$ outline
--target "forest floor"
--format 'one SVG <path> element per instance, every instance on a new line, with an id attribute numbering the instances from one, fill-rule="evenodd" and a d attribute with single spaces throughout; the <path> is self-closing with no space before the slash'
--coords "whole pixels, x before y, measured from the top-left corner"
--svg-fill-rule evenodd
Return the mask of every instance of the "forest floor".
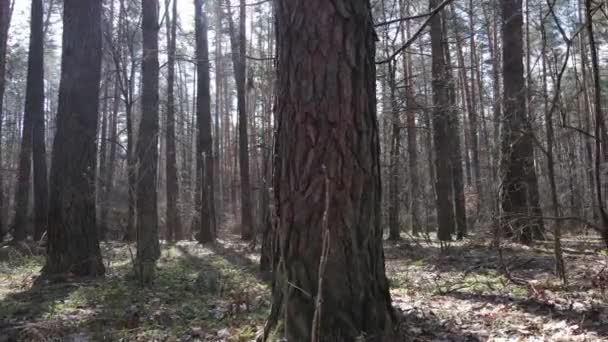
<path id="1" fill-rule="evenodd" d="M 94 280 L 73 280 L 66 283 L 49 283 L 33 286 L 43 264 L 43 257 L 4 245 L 0 246 L 0 341 L 252 341 L 262 328 L 270 306 L 269 284 L 257 271 L 257 254 L 235 237 L 226 233 L 214 247 L 203 247 L 191 241 L 163 246 L 155 284 L 148 288 L 142 288 L 128 276 L 132 268 L 132 247 L 122 243 L 109 242 L 102 245 L 107 271 L 106 278 Z M 454 243 L 442 250 L 438 244 L 422 239 L 407 239 L 396 243 L 386 242 L 385 251 L 394 307 L 398 310 L 399 328 L 404 341 L 608 341 L 608 259 L 595 238 L 565 238 L 565 253 L 569 282 L 565 288 L 553 274 L 553 257 L 550 243 L 530 247 L 511 245 L 504 247 L 502 261 L 495 249 L 470 241 Z M 501 272 L 505 265 L 509 272 Z"/>

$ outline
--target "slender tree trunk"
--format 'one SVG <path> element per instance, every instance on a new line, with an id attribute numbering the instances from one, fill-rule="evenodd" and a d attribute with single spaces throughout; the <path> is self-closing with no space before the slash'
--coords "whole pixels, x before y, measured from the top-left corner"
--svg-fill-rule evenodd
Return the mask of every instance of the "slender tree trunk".
<path id="1" fill-rule="evenodd" d="M 279 268 L 273 306 L 285 309 L 285 338 L 290 341 L 354 341 L 371 337 L 378 341 L 391 341 L 392 311 L 384 265 L 382 245 L 379 142 L 375 95 L 375 38 L 369 0 L 339 0 L 332 3 L 324 0 L 276 0 L 278 61 L 278 124 L 276 148 L 275 181 L 277 212 L 282 264 Z"/>
<path id="2" fill-rule="evenodd" d="M 115 80 L 114 85 L 113 103 L 112 114 L 110 118 L 109 131 L 109 138 L 110 148 L 109 157 L 107 163 L 104 183 L 105 187 L 101 198 L 102 206 L 100 216 L 100 227 L 106 227 L 106 234 L 108 229 L 108 219 L 109 215 L 111 194 L 113 189 L 114 176 L 117 152 L 117 145 L 119 144 L 117 130 L 118 114 L 120 101 L 120 97 L 118 80 Z"/>
<path id="3" fill-rule="evenodd" d="M 203 10 L 202 0 L 195 0 L 195 10 L 196 26 L 198 87 L 197 94 L 197 122 L 198 126 L 197 153 L 197 178 L 201 185 L 200 220 L 199 234 L 197 240 L 202 243 L 214 242 L 216 233 L 215 204 L 213 185 L 214 187 L 213 147 L 211 121 L 210 75 L 209 71 L 208 34 L 207 18 Z"/>
<path id="4" fill-rule="evenodd" d="M 3 133 L 4 109 L 4 99 L 6 76 L 6 59 L 7 53 L 8 31 L 10 25 L 11 15 L 11 9 L 10 0 L 0 0 L 0 136 L 1 138 Z M 0 172 L 0 242 L 2 242 L 5 234 L 5 227 L 6 222 L 5 209 L 5 201 L 3 172 Z M 3 149 L 0 147 L 0 167 L 3 167 Z"/>
<path id="5" fill-rule="evenodd" d="M 476 57 L 477 51 L 475 39 L 474 10 L 474 4 L 473 0 L 469 0 L 469 28 L 470 36 L 469 40 L 470 46 L 470 71 L 471 75 L 470 96 L 471 101 L 469 115 L 470 138 L 471 144 L 472 164 L 475 181 L 475 192 L 479 194 L 481 190 L 481 170 L 479 152 L 479 133 L 478 114 L 476 88 L 476 70 L 479 70 Z M 483 111 L 481 111 L 481 115 L 483 115 Z"/>
<path id="6" fill-rule="evenodd" d="M 177 4 L 178 0 L 173 0 L 172 17 L 170 21 L 168 14 L 166 19 L 168 56 L 167 93 L 166 124 L 166 194 L 167 198 L 166 217 L 166 221 L 168 240 L 174 241 L 182 239 L 181 228 L 181 221 L 178 211 L 179 189 L 175 137 L 175 98 L 174 94 L 175 82 L 175 61 L 176 49 L 177 27 Z M 169 0 L 165 0 L 166 6 L 166 13 L 169 14 Z"/>
<path id="7" fill-rule="evenodd" d="M 220 222 L 215 224 L 221 224 L 223 215 L 224 193 L 223 189 L 224 181 L 221 166 L 223 161 L 223 157 L 220 141 L 220 124 L 222 108 L 222 88 L 225 86 L 222 81 L 222 74 L 224 71 L 223 65 L 222 38 L 222 21 L 223 13 L 221 0 L 216 0 L 216 11 L 215 15 L 216 25 L 215 32 L 216 36 L 215 43 L 215 101 L 214 144 L 214 174 L 217 179 L 217 184 L 214 184 L 216 196 L 216 219 Z"/>
<path id="8" fill-rule="evenodd" d="M 396 241 L 400 239 L 399 205 L 400 175 L 400 169 L 399 165 L 401 140 L 400 137 L 400 130 L 401 122 L 397 103 L 396 90 L 396 70 L 395 61 L 388 62 L 388 87 L 391 115 L 391 126 L 392 130 L 391 134 L 390 155 L 389 186 L 389 240 Z"/>
<path id="9" fill-rule="evenodd" d="M 407 53 L 409 49 L 404 56 L 403 61 L 403 74 L 405 85 L 406 113 L 407 153 L 408 153 L 408 169 L 410 197 L 411 226 L 410 228 L 414 236 L 418 235 L 420 231 L 420 190 L 418 170 L 417 128 L 416 117 L 416 112 L 419 108 L 416 99 L 413 78 L 411 54 Z M 408 40 L 410 36 L 410 24 L 408 20 L 401 30 L 401 35 L 404 42 Z M 410 5 L 408 1 L 407 5 L 404 0 L 400 0 L 401 15 L 404 17 L 410 15 Z"/>
<path id="10" fill-rule="evenodd" d="M 246 107 L 246 11 L 245 0 L 240 0 L 239 31 L 237 36 L 234 23 L 230 9 L 230 1 L 226 0 L 229 11 L 228 16 L 231 35 L 230 36 L 235 79 L 236 83 L 237 93 L 238 121 L 238 133 L 239 151 L 238 156 L 241 185 L 241 237 L 245 240 L 250 240 L 254 238 L 251 203 L 251 196 L 249 166 L 248 127 L 248 117 Z"/>
<path id="11" fill-rule="evenodd" d="M 53 146 L 50 191 L 50 198 L 54 199 L 50 204 L 48 220 L 48 232 L 47 261 L 42 271 L 44 275 L 69 273 L 79 276 L 100 276 L 105 272 L 101 257 L 97 232 L 95 202 L 95 175 L 97 159 L 97 128 L 99 104 L 99 88 L 101 76 L 102 39 L 101 26 L 101 2 L 96 0 L 64 0 L 63 19 L 63 52 L 57 121 L 57 131 Z"/>
<path id="12" fill-rule="evenodd" d="M 42 3 L 36 5 L 37 19 L 32 18 L 32 31 L 31 35 L 36 32 L 35 42 L 30 45 L 30 57 L 33 63 L 32 70 L 33 75 L 32 82 L 37 83 L 32 85 L 35 99 L 31 99 L 36 103 L 32 105 L 33 155 L 34 201 L 34 240 L 39 241 L 47 230 L 48 212 L 48 182 L 45 129 L 44 90 L 44 29 L 42 20 L 43 14 Z M 40 2 L 40 0 L 33 0 L 33 8 L 35 3 Z"/>
<path id="13" fill-rule="evenodd" d="M 557 218 L 554 228 L 554 249 L 556 265 L 556 274 L 566 284 L 567 280 L 564 262 L 562 254 L 561 243 L 561 227 L 562 221 L 559 220 L 560 212 L 556 181 L 554 154 L 554 139 L 553 116 L 554 107 L 549 108 L 547 85 L 546 48 L 547 41 L 544 23 L 541 19 L 541 34 L 542 44 L 541 57 L 542 61 L 544 110 L 547 140 L 546 150 L 548 178 L 550 187 L 552 208 L 552 215 Z M 556 93 L 554 101 L 559 101 L 561 89 L 561 85 L 558 80 L 556 87 Z"/>
<path id="14" fill-rule="evenodd" d="M 105 204 L 101 201 L 105 196 L 106 188 L 105 184 L 107 163 L 107 135 L 108 117 L 109 95 L 109 89 L 110 77 L 106 77 L 102 82 L 103 84 L 102 89 L 103 87 L 101 110 L 101 128 L 99 136 L 99 168 L 96 187 L 97 205 L 99 208 L 99 224 L 98 231 L 99 237 L 102 241 L 106 239 L 107 227 L 103 225 L 106 224 L 101 218 L 103 209 Z M 102 61 L 102 72 L 106 70 L 108 65 Z M 104 26 L 105 26 L 104 30 L 107 30 L 107 21 Z"/>
<path id="15" fill-rule="evenodd" d="M 159 86 L 158 35 L 159 28 L 158 17 L 158 0 L 142 0 L 143 18 L 142 23 L 143 45 L 142 78 L 142 115 L 138 134 L 137 149 L 137 161 L 138 165 L 137 180 L 137 255 L 138 273 L 141 282 L 147 284 L 153 280 L 155 263 L 160 256 L 160 252 L 158 236 L 158 210 L 156 184 L 157 184 L 159 123 Z"/>

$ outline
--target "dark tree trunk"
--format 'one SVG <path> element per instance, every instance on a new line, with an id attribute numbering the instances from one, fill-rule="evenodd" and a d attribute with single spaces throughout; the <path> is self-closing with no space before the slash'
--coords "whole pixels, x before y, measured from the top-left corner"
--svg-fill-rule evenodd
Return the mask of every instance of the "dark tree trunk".
<path id="1" fill-rule="evenodd" d="M 48 187 L 46 155 L 45 124 L 44 97 L 44 38 L 43 15 L 43 6 L 41 0 L 33 0 L 32 5 L 32 9 L 36 9 L 36 18 L 34 18 L 34 13 L 32 13 L 30 47 L 30 55 L 32 78 L 32 101 L 36 103 L 32 103 L 33 154 L 34 204 L 34 239 L 39 242 L 47 228 L 48 212 Z"/>
<path id="2" fill-rule="evenodd" d="M 159 29 L 158 16 L 158 0 L 142 0 L 143 17 L 142 22 L 143 48 L 142 75 L 142 115 L 138 134 L 137 151 L 137 184 L 136 188 L 137 206 L 137 251 L 138 275 L 142 283 L 148 283 L 153 280 L 155 263 L 160 256 L 160 252 L 158 236 L 158 216 L 157 197 L 158 145 L 159 123 L 159 84 L 158 33 Z"/>
<path id="3" fill-rule="evenodd" d="M 35 202 L 43 212 L 39 213 L 35 212 L 36 218 L 36 232 L 40 235 L 39 230 L 44 231 L 46 224 L 46 164 L 44 160 L 44 86 L 43 47 L 43 9 L 42 0 L 32 0 L 30 28 L 31 30 L 28 63 L 26 97 L 21 146 L 19 157 L 19 167 L 16 196 L 15 200 L 14 239 L 18 241 L 25 240 L 27 236 L 27 227 L 29 203 L 29 198 L 31 183 L 32 158 L 34 127 L 34 120 L 36 124 L 36 134 L 42 134 L 42 141 L 38 136 L 36 140 L 39 158 L 42 152 L 42 160 L 38 160 L 38 164 L 42 161 L 43 165 L 38 165 L 38 186 L 45 186 L 45 190 L 37 195 L 44 195 L 44 200 L 37 198 Z M 44 182 L 39 178 L 44 175 Z M 44 167 L 44 171 L 40 170 L 40 166 Z"/>
<path id="4" fill-rule="evenodd" d="M 448 41 L 445 35 L 447 31 L 447 20 L 442 18 L 443 31 L 444 35 L 442 42 L 445 55 L 446 71 L 446 79 L 449 97 L 449 109 L 450 114 L 449 129 L 449 145 L 452 149 L 450 156 L 451 163 L 454 215 L 456 224 L 456 233 L 458 241 L 462 239 L 467 235 L 467 223 L 465 206 L 464 185 L 464 176 L 462 164 L 462 156 L 461 141 L 459 133 L 461 131 L 459 114 L 457 109 L 456 92 L 456 86 L 451 68 L 452 68 L 451 57 Z"/>
<path id="5" fill-rule="evenodd" d="M 538 216 L 538 205 L 536 173 L 534 167 L 534 154 L 531 128 L 526 111 L 526 104 L 523 59 L 523 45 L 522 32 L 523 22 L 521 0 L 501 0 L 502 14 L 503 55 L 504 119 L 503 129 L 501 137 L 501 180 L 502 186 L 501 201 L 503 233 L 509 236 L 516 236 L 520 242 L 530 244 L 535 236 L 535 232 L 540 229 L 537 219 L 529 219 L 530 215 Z"/>
<path id="6" fill-rule="evenodd" d="M 451 168 L 453 151 L 450 140 L 451 118 L 450 99 L 448 79 L 448 71 L 445 59 L 443 42 L 442 11 L 431 19 L 430 27 L 432 56 L 433 118 L 433 133 L 435 153 L 436 187 L 436 191 L 438 230 L 438 238 L 442 241 L 450 241 L 455 226 L 452 196 L 453 177 Z M 435 0 L 431 0 L 430 8 L 436 8 L 439 2 Z"/>
<path id="7" fill-rule="evenodd" d="M 251 196 L 249 166 L 248 129 L 248 119 L 246 107 L 246 22 L 246 11 L 245 0 L 240 0 L 239 29 L 238 36 L 235 30 L 233 18 L 230 11 L 228 16 L 229 22 L 233 64 L 237 91 L 238 123 L 238 156 L 241 186 L 241 237 L 245 240 L 249 240 L 254 238 L 251 204 Z M 229 0 L 227 0 L 228 8 L 230 9 Z"/>
<path id="8" fill-rule="evenodd" d="M 0 0 L 0 137 L 2 136 L 3 120 L 4 120 L 3 103 L 5 88 L 6 60 L 7 51 L 8 33 L 9 25 L 10 27 L 11 11 L 10 0 Z M 0 242 L 2 242 L 5 234 L 5 227 L 6 221 L 4 206 L 4 189 L 3 172 L 0 172 Z M 3 151 L 0 147 L 0 167 L 2 164 Z"/>
<path id="9" fill-rule="evenodd" d="M 215 207 L 214 193 L 213 188 L 214 184 L 213 147 L 211 121 L 210 75 L 209 70 L 208 35 L 208 28 L 206 15 L 203 11 L 203 7 L 202 0 L 195 0 L 196 39 L 197 51 L 197 61 L 198 65 L 197 70 L 198 79 L 197 94 L 197 123 L 198 127 L 197 142 L 197 182 L 200 182 L 201 192 L 200 209 L 200 226 L 197 227 L 199 232 L 197 240 L 202 243 L 206 243 L 214 241 L 216 232 Z"/>
<path id="10" fill-rule="evenodd" d="M 395 241 L 400 240 L 400 233 L 401 229 L 399 219 L 399 192 L 401 183 L 400 178 L 401 169 L 399 166 L 401 138 L 400 137 L 400 129 L 401 123 L 397 101 L 396 92 L 396 72 L 395 61 L 388 62 L 388 80 L 389 94 L 391 113 L 391 126 L 392 130 L 391 134 L 390 155 L 389 182 L 389 211 L 388 215 L 389 225 L 389 240 Z"/>
<path id="11" fill-rule="evenodd" d="M 595 164 L 595 178 L 597 202 L 602 226 L 603 230 L 600 233 L 605 244 L 608 248 L 608 213 L 606 210 L 602 192 L 604 191 L 602 183 L 601 170 L 602 156 L 605 160 L 605 155 L 608 151 L 602 151 L 602 139 L 597 138 L 602 135 L 602 129 L 604 125 L 604 118 L 602 110 L 601 81 L 600 76 L 599 61 L 593 25 L 592 0 L 585 0 L 586 26 L 589 43 L 593 81 L 594 97 L 595 135 L 595 154 L 594 158 Z"/>
<path id="12" fill-rule="evenodd" d="M 179 187 L 176 154 L 175 131 L 175 98 L 174 94 L 175 82 L 175 61 L 176 49 L 177 27 L 177 0 L 173 0 L 172 17 L 170 21 L 168 14 L 166 19 L 168 55 L 167 94 L 166 125 L 166 194 L 167 198 L 166 219 L 167 232 L 169 241 L 174 241 L 182 239 L 181 228 L 181 221 L 178 212 Z M 166 12 L 169 13 L 169 0 L 166 0 Z"/>
<path id="13" fill-rule="evenodd" d="M 45 275 L 70 273 L 80 276 L 103 276 L 104 270 L 98 241 L 95 206 L 95 179 L 97 148 L 97 128 L 99 104 L 99 89 L 101 74 L 101 2 L 96 0 L 65 0 L 63 19 L 63 52 L 57 121 L 57 129 L 53 147 L 50 189 L 50 198 L 54 199 L 50 204 L 48 222 L 48 242 L 47 261 L 43 271 Z"/>
<path id="14" fill-rule="evenodd" d="M 311 341 L 313 330 L 320 341 L 354 341 L 362 338 L 371 341 L 389 341 L 392 322 L 391 301 L 385 274 L 381 223 L 381 193 L 378 126 L 376 115 L 375 84 L 375 38 L 369 0 L 280 0 L 275 2 L 277 22 L 278 71 L 277 128 L 275 190 L 282 265 L 276 277 L 274 307 L 284 307 L 286 339 L 290 341 Z M 321 289 L 318 284 L 320 276 L 324 281 Z"/>

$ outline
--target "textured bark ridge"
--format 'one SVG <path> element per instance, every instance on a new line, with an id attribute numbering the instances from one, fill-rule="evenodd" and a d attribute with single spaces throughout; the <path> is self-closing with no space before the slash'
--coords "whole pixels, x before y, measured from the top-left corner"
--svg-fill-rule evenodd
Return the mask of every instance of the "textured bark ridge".
<path id="1" fill-rule="evenodd" d="M 158 18 L 158 2 L 154 0 L 142 0 L 143 15 L 142 24 L 143 47 L 142 76 L 142 115 L 137 144 L 137 158 L 138 164 L 137 181 L 137 258 L 140 269 L 138 270 L 141 282 L 147 283 L 151 281 L 153 277 L 154 264 L 160 256 L 160 250 L 158 238 L 158 210 L 156 185 L 157 181 L 158 160 L 159 104 L 159 83 L 158 34 L 159 29 Z"/>
<path id="2" fill-rule="evenodd" d="M 501 0 L 503 24 L 503 56 L 504 116 L 505 122 L 502 126 L 501 169 L 501 207 L 503 214 L 503 228 L 507 237 L 516 236 L 522 243 L 529 243 L 535 238 L 542 237 L 542 221 L 538 219 L 530 219 L 531 216 L 542 216 L 539 205 L 538 184 L 536 173 L 534 167 L 534 157 L 533 138 L 526 108 L 523 56 L 523 43 L 522 34 L 523 20 L 521 4 L 521 0 Z"/>
<path id="3" fill-rule="evenodd" d="M 197 183 L 197 188 L 201 190 L 195 195 L 201 197 L 197 199 L 197 210 L 199 210 L 199 227 L 196 227 L 199 242 L 204 243 L 215 241 L 216 229 L 214 189 L 213 145 L 212 134 L 209 61 L 208 42 L 208 27 L 206 15 L 203 11 L 203 4 L 202 0 L 195 0 L 197 70 L 197 124 L 198 128 L 197 139 Z"/>
<path id="4" fill-rule="evenodd" d="M 101 74 L 101 2 L 96 0 L 64 0 L 64 13 L 63 54 L 57 120 L 57 130 L 54 142 L 50 180 L 50 202 L 48 222 L 48 255 L 43 274 L 71 273 L 80 276 L 96 276 L 104 273 L 96 229 L 95 194 L 95 180 L 97 145 L 96 140 L 99 103 L 99 89 Z"/>
<path id="5" fill-rule="evenodd" d="M 354 341 L 362 337 L 367 341 L 389 341 L 392 311 L 384 263 L 380 217 L 380 197 L 379 145 L 375 93 L 375 38 L 368 0 L 280 0 L 275 2 L 277 20 L 278 76 L 277 113 L 278 117 L 276 179 L 276 199 L 281 259 L 275 285 L 274 305 L 282 307 L 285 315 L 285 333 L 288 341 L 310 341 L 316 298 L 318 294 L 318 271 L 323 243 L 322 222 L 325 211 L 325 195 L 330 196 L 327 214 L 330 244 L 324 276 L 319 335 L 320 341 Z M 329 189 L 325 188 L 324 166 L 327 173 Z"/>

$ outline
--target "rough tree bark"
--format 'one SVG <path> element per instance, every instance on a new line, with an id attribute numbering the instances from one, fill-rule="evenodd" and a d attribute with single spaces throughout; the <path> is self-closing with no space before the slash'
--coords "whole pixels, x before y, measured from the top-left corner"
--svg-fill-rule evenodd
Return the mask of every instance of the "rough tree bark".
<path id="1" fill-rule="evenodd" d="M 203 11 L 203 0 L 195 0 L 196 44 L 198 84 L 197 89 L 197 109 L 196 107 L 198 132 L 197 133 L 197 181 L 201 190 L 196 196 L 201 196 L 200 205 L 197 209 L 199 212 L 199 227 L 196 227 L 198 231 L 197 240 L 202 243 L 214 242 L 216 230 L 215 207 L 214 193 L 213 189 L 214 185 L 213 148 L 211 120 L 210 76 L 209 69 L 208 34 L 208 28 L 206 15 Z"/>
<path id="2" fill-rule="evenodd" d="M 34 239 L 39 242 L 47 228 L 48 212 L 48 185 L 46 155 L 45 132 L 44 89 L 44 38 L 43 9 L 41 0 L 33 0 L 32 8 L 36 7 L 36 19 L 33 15 L 31 24 L 32 32 L 30 40 L 30 59 L 32 63 L 32 91 L 35 95 L 34 104 L 32 104 L 32 118 L 33 142 L 33 155 L 34 205 Z"/>
<path id="3" fill-rule="evenodd" d="M 379 146 L 375 93 L 375 37 L 369 1 L 365 0 L 276 0 L 278 89 L 277 109 L 278 121 L 276 147 L 275 189 L 281 257 L 276 278 L 273 308 L 284 308 L 286 338 L 290 341 L 311 341 L 313 317 L 317 317 L 318 329 L 314 329 L 319 341 L 354 341 L 361 338 L 370 341 L 390 341 L 390 328 L 392 324 L 392 307 L 385 270 L 382 245 Z M 328 244 L 325 272 L 319 275 L 320 262 L 324 241 Z M 327 220 L 328 234 L 323 234 L 322 221 Z M 324 278 L 322 288 L 317 287 L 319 276 Z M 315 302 L 322 293 L 322 301 Z"/>
<path id="4" fill-rule="evenodd" d="M 447 77 L 448 71 L 444 55 L 442 19 L 443 10 L 431 19 L 430 27 L 431 41 L 432 65 L 433 111 L 433 134 L 435 153 L 436 187 L 437 214 L 438 220 L 438 238 L 442 241 L 450 241 L 455 226 L 453 204 L 452 176 L 451 163 L 452 148 L 450 144 L 451 115 L 448 78 Z M 440 2 L 436 0 L 431 0 L 430 9 L 436 8 Z"/>
<path id="5" fill-rule="evenodd" d="M 142 0 L 143 17 L 142 22 L 143 46 L 142 77 L 142 112 L 137 145 L 137 185 L 136 189 L 137 201 L 137 255 L 138 275 L 141 282 L 145 284 L 151 282 L 154 276 L 155 261 L 160 257 L 160 250 L 158 236 L 158 211 L 156 186 L 157 182 L 158 160 L 159 108 L 159 79 L 158 38 L 159 25 L 158 20 L 158 0 Z"/>
<path id="6" fill-rule="evenodd" d="M 175 85 L 175 70 L 177 27 L 177 4 L 178 0 L 173 0 L 172 13 L 171 20 L 168 15 L 170 0 L 165 0 L 166 10 L 167 16 L 166 20 L 168 55 L 167 87 L 166 122 L 166 192 L 167 199 L 166 214 L 167 237 L 169 241 L 181 240 L 182 236 L 181 231 L 181 220 L 178 212 L 179 188 L 176 151 L 175 124 L 176 122 L 175 115 L 175 97 L 174 93 Z"/>
<path id="7" fill-rule="evenodd" d="M 504 122 L 502 126 L 501 145 L 501 204 L 503 228 L 503 233 L 509 236 L 515 236 L 521 242 L 527 244 L 531 243 L 540 228 L 537 224 L 538 220 L 527 218 L 531 215 L 537 215 L 536 208 L 538 199 L 534 195 L 535 175 L 533 142 L 526 112 L 526 100 L 523 59 L 523 33 L 522 0 L 501 0 L 502 16 L 503 56 L 503 94 Z"/>
<path id="8" fill-rule="evenodd" d="M 447 26 L 447 19 L 442 17 L 443 38 L 442 43 L 446 68 L 446 81 L 448 89 L 450 119 L 449 120 L 449 145 L 452 150 L 450 155 L 451 161 L 452 180 L 454 215 L 456 224 L 456 233 L 458 241 L 462 239 L 467 235 L 467 222 L 465 206 L 463 163 L 461 143 L 459 132 L 461 131 L 459 114 L 457 109 L 456 92 L 456 84 L 453 76 L 450 50 L 448 41 L 446 36 L 448 31 Z"/>
<path id="9" fill-rule="evenodd" d="M 99 105 L 99 89 L 101 74 L 101 2 L 96 0 L 64 0 L 63 26 L 62 65 L 57 120 L 57 129 L 53 147 L 50 181 L 50 195 L 54 200 L 50 202 L 48 221 L 48 242 L 47 261 L 42 273 L 46 275 L 71 273 L 80 276 L 99 276 L 105 272 L 101 257 L 98 238 L 96 233 L 95 190 L 95 176 L 97 157 L 97 125 Z"/>
<path id="10" fill-rule="evenodd" d="M 31 183 L 32 159 L 33 144 L 35 138 L 37 156 L 35 172 L 38 187 L 34 186 L 35 208 L 35 225 L 36 237 L 40 237 L 46 228 L 46 205 L 48 195 L 46 185 L 46 165 L 44 153 L 44 73 L 43 50 L 43 7 L 42 0 L 32 0 L 31 6 L 30 35 L 25 108 L 19 163 L 18 180 L 15 202 L 14 237 L 15 241 L 23 241 L 27 236 L 27 220 L 29 205 L 29 198 Z M 43 136 L 34 138 L 35 134 Z"/>

